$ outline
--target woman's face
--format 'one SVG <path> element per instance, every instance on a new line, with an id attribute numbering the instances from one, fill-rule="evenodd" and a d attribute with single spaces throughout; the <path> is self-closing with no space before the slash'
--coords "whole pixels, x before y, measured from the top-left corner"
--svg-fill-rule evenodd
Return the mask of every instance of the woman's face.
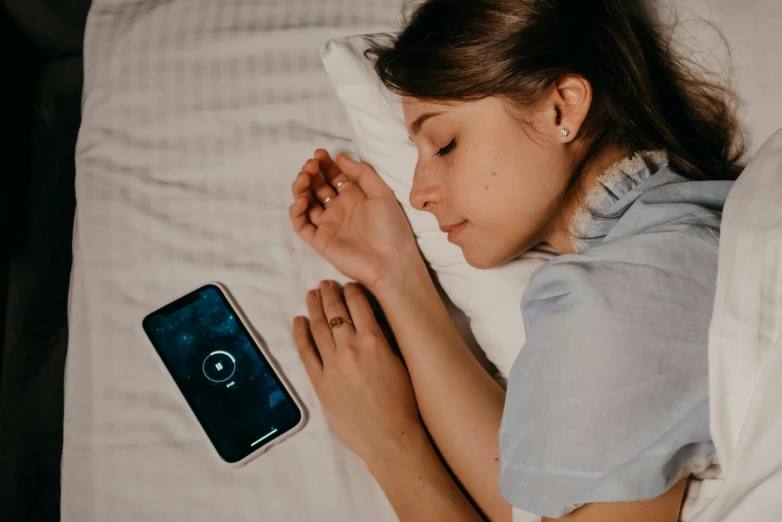
<path id="1" fill-rule="evenodd" d="M 453 105 L 425 102 L 410 98 L 403 99 L 403 106 L 407 128 L 419 153 L 410 200 L 415 209 L 430 211 L 436 217 L 442 230 L 449 233 L 449 240 L 462 248 L 467 263 L 478 268 L 490 268 L 506 262 L 539 243 L 547 242 L 558 226 L 563 203 L 561 197 L 565 190 L 572 158 L 554 121 L 556 117 L 545 110 L 532 111 L 522 116 L 532 124 L 522 124 L 507 111 L 507 102 L 499 98 L 492 97 Z"/>

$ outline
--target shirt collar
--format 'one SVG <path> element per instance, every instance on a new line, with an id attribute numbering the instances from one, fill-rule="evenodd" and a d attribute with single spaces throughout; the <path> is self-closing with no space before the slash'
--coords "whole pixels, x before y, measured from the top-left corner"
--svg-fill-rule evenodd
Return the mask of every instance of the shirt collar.
<path id="1" fill-rule="evenodd" d="M 576 252 L 581 252 L 604 237 L 627 209 L 642 193 L 635 190 L 641 183 L 663 168 L 667 166 L 669 161 L 667 153 L 664 149 L 638 152 L 617 162 L 606 170 L 598 179 L 598 183 L 586 196 L 583 203 L 574 213 L 570 228 L 571 239 Z"/>

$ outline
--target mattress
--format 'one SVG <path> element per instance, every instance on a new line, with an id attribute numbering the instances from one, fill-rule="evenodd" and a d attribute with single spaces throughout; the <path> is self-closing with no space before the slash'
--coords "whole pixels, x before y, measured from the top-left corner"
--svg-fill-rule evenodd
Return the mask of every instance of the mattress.
<path id="1" fill-rule="evenodd" d="M 293 234 L 287 219 L 291 182 L 316 147 L 349 152 L 351 128 L 321 65 L 319 47 L 326 40 L 343 35 L 388 30 L 401 13 L 398 0 L 170 0 L 164 1 L 94 0 L 87 24 L 85 43 L 85 89 L 82 125 L 77 146 L 76 215 L 69 314 L 70 336 L 66 367 L 64 441 L 62 467 L 62 520 L 67 522 L 163 520 L 300 521 L 391 521 L 397 517 L 362 462 L 345 448 L 328 428 L 292 342 L 290 319 L 305 312 L 304 295 L 320 280 L 338 275 Z M 211 279 L 227 285 L 309 410 L 309 421 L 303 430 L 245 466 L 234 470 L 221 462 L 140 328 L 144 314 Z"/>

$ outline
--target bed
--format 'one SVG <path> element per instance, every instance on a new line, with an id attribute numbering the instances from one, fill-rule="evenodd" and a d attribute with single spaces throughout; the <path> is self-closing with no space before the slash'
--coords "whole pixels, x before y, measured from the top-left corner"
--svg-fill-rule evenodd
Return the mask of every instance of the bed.
<path id="1" fill-rule="evenodd" d="M 393 510 L 362 464 L 329 431 L 291 341 L 291 318 L 305 312 L 303 296 L 321 279 L 337 276 L 291 232 L 287 217 L 292 179 L 317 146 L 348 151 L 350 128 L 322 67 L 318 48 L 325 40 L 347 34 L 388 30 L 401 11 L 397 0 L 186 0 L 148 1 L 96 0 L 90 12 L 85 41 L 85 90 L 82 125 L 77 148 L 77 212 L 73 245 L 74 260 L 69 307 L 70 341 L 66 367 L 64 441 L 62 468 L 62 521 L 214 520 L 394 520 Z M 306 429 L 247 466 L 235 471 L 220 462 L 139 328 L 144 314 L 210 279 L 227 284 L 310 411 Z"/>
<path id="2" fill-rule="evenodd" d="M 316 147 L 351 152 L 352 129 L 322 67 L 319 49 L 325 41 L 345 35 L 389 31 L 400 17 L 400 0 L 94 0 L 85 36 L 85 84 L 82 125 L 77 150 L 77 201 L 69 311 L 70 336 L 65 381 L 65 414 L 62 471 L 62 521 L 69 522 L 161 520 L 304 521 L 396 521 L 390 505 L 363 465 L 330 432 L 292 344 L 290 319 L 304 312 L 304 293 L 323 278 L 341 278 L 291 233 L 287 218 L 292 178 Z M 151 310 L 211 279 L 228 286 L 309 410 L 306 429 L 244 467 L 232 470 L 220 461 L 142 332 L 141 319 Z M 745 92 L 766 101 L 748 108 L 758 146 L 780 123 L 780 104 L 774 92 L 751 81 L 759 68 L 773 65 L 773 52 L 764 50 L 762 33 L 747 30 L 772 10 L 782 20 L 776 0 L 759 0 L 765 11 L 725 1 L 720 16 L 731 17 L 733 39 L 760 58 L 750 65 L 738 60 L 746 76 Z"/>

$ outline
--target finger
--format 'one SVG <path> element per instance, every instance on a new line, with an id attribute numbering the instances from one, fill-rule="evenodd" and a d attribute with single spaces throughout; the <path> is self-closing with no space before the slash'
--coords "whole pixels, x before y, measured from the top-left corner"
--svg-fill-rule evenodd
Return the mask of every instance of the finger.
<path id="1" fill-rule="evenodd" d="M 311 178 L 310 174 L 302 170 L 296 177 L 292 185 L 292 194 L 294 198 L 304 195 L 310 194 L 309 187 L 310 182 Z"/>
<path id="2" fill-rule="evenodd" d="M 329 364 L 333 357 L 335 352 L 335 343 L 327 319 L 325 315 L 319 290 L 311 290 L 307 295 L 307 303 L 310 320 L 310 330 L 319 352 L 324 365 Z"/>
<path id="3" fill-rule="evenodd" d="M 308 213 L 309 203 L 306 196 L 300 196 L 289 209 L 289 217 L 294 231 L 308 244 L 311 246 L 317 232 L 317 226 L 311 222 Z"/>
<path id="4" fill-rule="evenodd" d="M 353 321 L 338 286 L 334 281 L 322 281 L 320 287 L 320 291 L 323 303 L 324 312 L 329 321 L 335 318 L 340 318 Z M 349 341 L 356 332 L 352 324 L 345 322 L 338 326 L 332 329 L 332 335 L 336 342 L 337 348 L 342 343 Z"/>
<path id="5" fill-rule="evenodd" d="M 342 173 L 339 167 L 332 159 L 328 152 L 324 149 L 317 149 L 314 154 L 314 158 L 318 161 L 320 170 L 329 182 L 333 181 Z"/>
<path id="6" fill-rule="evenodd" d="M 325 209 L 322 203 L 327 197 L 332 196 L 336 193 L 334 189 L 326 183 L 325 179 L 318 169 L 313 166 L 314 160 L 308 160 L 302 170 L 292 184 L 292 192 L 295 198 L 304 195 L 309 202 L 308 213 L 311 222 L 317 226 L 322 214 Z"/>
<path id="7" fill-rule="evenodd" d="M 367 198 L 364 192 L 356 181 L 344 174 L 340 174 L 331 184 L 340 195 L 344 195 L 351 199 L 359 198 L 362 199 Z"/>
<path id="8" fill-rule="evenodd" d="M 308 173 L 312 176 L 321 172 L 319 160 L 311 158 L 307 160 L 301 170 Z"/>
<path id="9" fill-rule="evenodd" d="M 310 338 L 310 330 L 306 318 L 302 317 L 295 317 L 293 324 L 293 333 L 299 356 L 312 383 L 316 386 L 322 374 L 323 369 L 323 365 L 319 355 Z"/>
<path id="10" fill-rule="evenodd" d="M 292 185 L 292 192 L 295 200 L 301 196 L 305 196 L 310 204 L 308 208 L 312 223 L 317 225 L 317 221 L 322 213 L 324 208 L 316 194 L 317 187 L 322 187 L 324 182 L 321 174 L 314 175 L 304 169 L 296 178 Z"/>
<path id="11" fill-rule="evenodd" d="M 325 176 L 330 185 L 341 195 L 347 191 L 353 192 L 356 194 L 351 193 L 349 197 L 354 197 L 357 195 L 364 196 L 364 194 L 357 182 L 342 172 L 337 164 L 331 158 L 327 151 L 323 149 L 317 149 L 315 152 L 315 158 L 319 163 L 321 171 Z"/>
<path id="12" fill-rule="evenodd" d="M 337 158 L 337 164 L 345 174 L 356 181 L 368 197 L 379 197 L 388 195 L 391 191 L 387 184 L 381 179 L 373 168 L 367 163 L 355 161 L 341 153 Z"/>
<path id="13" fill-rule="evenodd" d="M 312 191 L 310 186 L 311 182 L 311 178 L 309 173 L 301 171 L 292 185 L 292 190 L 294 198 L 294 204 L 298 204 L 298 198 L 304 197 L 308 204 L 306 210 L 311 222 L 317 226 L 321 216 L 324 210 L 323 206 Z"/>
<path id="14" fill-rule="evenodd" d="M 368 300 L 359 285 L 355 283 L 348 283 L 344 289 L 345 301 L 354 324 L 355 330 L 358 332 L 379 328 L 377 320 Z"/>
<path id="15" fill-rule="evenodd" d="M 330 185 L 321 171 L 318 161 L 310 158 L 304 166 L 303 172 L 310 176 L 309 188 L 321 204 L 329 197 L 333 197 L 337 194 L 334 188 Z"/>

